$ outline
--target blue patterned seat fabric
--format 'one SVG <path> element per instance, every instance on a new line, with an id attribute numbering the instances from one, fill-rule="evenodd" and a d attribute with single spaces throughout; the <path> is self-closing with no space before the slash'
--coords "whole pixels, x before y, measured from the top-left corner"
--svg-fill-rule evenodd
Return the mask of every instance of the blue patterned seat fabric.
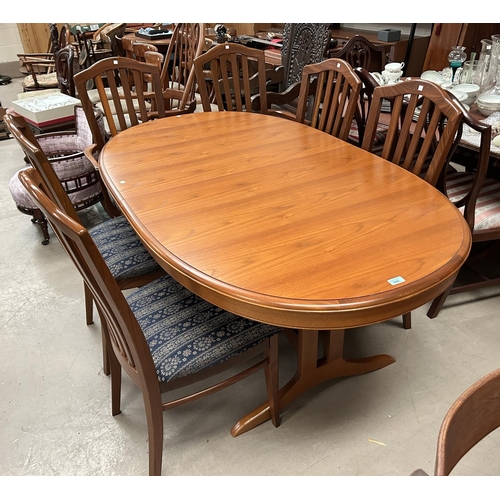
<path id="1" fill-rule="evenodd" d="M 124 216 L 120 216 L 105 221 L 88 230 L 115 279 L 121 279 L 135 277 L 161 269 L 159 265 L 149 253 L 137 235 Z"/>
<path id="2" fill-rule="evenodd" d="M 152 354 L 160 383 L 167 382 L 220 363 L 257 345 L 264 340 L 279 332 L 281 328 L 264 324 L 235 315 L 211 304 L 188 290 L 166 274 L 141 288 L 126 298 L 143 331 Z"/>

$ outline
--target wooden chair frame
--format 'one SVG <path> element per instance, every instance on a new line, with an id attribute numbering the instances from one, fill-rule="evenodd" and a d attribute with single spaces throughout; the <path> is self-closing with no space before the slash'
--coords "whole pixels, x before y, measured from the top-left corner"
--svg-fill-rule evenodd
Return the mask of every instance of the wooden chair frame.
<path id="1" fill-rule="evenodd" d="M 194 62 L 198 87 L 204 111 L 211 111 L 211 104 L 215 104 L 219 111 L 252 111 L 252 99 L 258 92 L 261 96 L 261 113 L 267 114 L 265 57 L 263 51 L 237 44 L 227 44 L 216 45 L 206 53 L 196 58 Z M 257 87 L 253 82 L 256 78 L 258 91 L 253 90 Z"/>
<path id="2" fill-rule="evenodd" d="M 74 220 L 80 222 L 76 211 L 50 163 L 23 117 L 19 115 L 5 115 L 5 120 L 12 134 L 20 145 L 29 161 L 45 184 L 47 192 L 62 211 Z M 157 271 L 119 280 L 117 285 L 123 290 L 139 287 L 155 279 L 164 274 L 163 270 L 159 269 Z M 104 184 L 100 179 L 98 170 L 96 170 L 97 178 L 100 182 L 102 196 L 99 201 L 111 217 L 122 215 L 113 203 Z M 86 319 L 87 325 L 93 322 L 92 315 L 93 301 L 89 289 L 84 286 Z M 104 352 L 104 362 L 105 372 L 109 373 L 107 356 Z"/>
<path id="3" fill-rule="evenodd" d="M 142 391 L 147 419 L 150 475 L 161 475 L 163 448 L 163 411 L 173 408 L 216 392 L 233 384 L 252 374 L 261 368 L 265 370 L 267 390 L 274 425 L 278 426 L 280 422 L 278 408 L 278 335 L 276 334 L 251 349 L 222 363 L 168 383 L 159 381 L 149 347 L 139 324 L 121 291 L 106 265 L 88 232 L 80 224 L 60 210 L 43 191 L 43 180 L 36 175 L 35 170 L 21 172 L 20 177 L 21 181 L 38 205 L 42 208 L 61 243 L 73 261 L 92 293 L 98 308 L 110 360 L 111 374 L 111 397 L 112 415 L 120 414 L 121 374 L 122 368 Z M 263 359 L 233 376 L 190 394 L 167 402 L 162 401 L 161 393 L 206 379 L 254 357 L 262 354 Z"/>
<path id="4" fill-rule="evenodd" d="M 433 186 L 437 185 L 443 170 L 447 167 L 458 144 L 463 118 L 463 107 L 446 90 L 431 82 L 415 79 L 405 81 L 394 85 L 380 86 L 374 89 L 371 105 L 369 110 L 362 148 L 368 151 L 372 151 L 381 113 L 382 100 L 386 99 L 392 101 L 392 111 L 386 139 L 381 153 L 382 157 L 420 176 Z M 405 329 L 411 328 L 411 312 L 403 314 L 403 325 Z M 421 105 L 418 119 L 414 122 L 415 110 Z"/>
<path id="5" fill-rule="evenodd" d="M 91 82 L 97 88 L 104 114 L 111 136 L 117 135 L 119 131 L 147 121 L 152 118 L 161 118 L 166 116 L 159 70 L 156 66 L 124 57 L 102 59 L 90 67 L 76 74 L 74 79 L 78 94 L 89 121 L 98 152 L 105 145 L 97 123 L 94 118 L 93 105 L 89 97 L 87 91 Z M 147 78 L 152 84 L 151 90 L 145 90 L 143 85 Z M 154 113 L 150 112 L 146 102 L 154 102 Z M 111 95 L 116 114 L 114 115 L 109 102 L 109 93 Z"/>
<path id="6" fill-rule="evenodd" d="M 362 86 L 361 81 L 348 63 L 339 59 L 328 59 L 316 64 L 306 65 L 303 70 L 296 120 L 302 123 L 308 123 L 313 127 L 346 141 L 349 134 L 350 128 L 358 106 L 359 96 Z"/>
<path id="7" fill-rule="evenodd" d="M 490 242 L 491 246 L 476 254 L 470 255 L 463 268 L 470 268 L 469 264 L 473 264 L 482 258 L 486 252 L 491 252 L 492 248 L 498 249 L 498 243 L 500 239 L 500 228 L 475 230 L 476 218 L 476 204 L 488 174 L 491 144 L 491 125 L 477 120 L 464 108 L 463 113 L 463 122 L 481 135 L 477 163 L 474 174 L 463 173 L 454 175 L 465 175 L 472 178 L 469 188 L 464 191 L 460 198 L 452 201 L 462 211 L 472 234 L 472 242 L 477 244 L 486 242 Z M 500 278 L 490 278 L 476 272 L 479 276 L 478 280 L 467 284 L 459 285 L 455 283 L 433 301 L 427 313 L 428 317 L 432 319 L 438 315 L 446 300 L 449 295 L 475 290 L 481 288 L 500 284 Z M 448 197 L 448 179 L 450 174 L 445 170 L 439 182 L 439 187 Z M 460 142 L 462 129 L 455 141 Z M 495 182 L 500 185 L 499 181 Z M 453 95 L 452 99 L 456 99 Z"/>

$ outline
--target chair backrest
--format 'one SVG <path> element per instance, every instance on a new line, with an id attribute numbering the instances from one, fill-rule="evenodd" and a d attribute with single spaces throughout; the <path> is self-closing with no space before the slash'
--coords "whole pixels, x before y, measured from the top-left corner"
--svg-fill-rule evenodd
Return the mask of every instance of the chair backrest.
<path id="1" fill-rule="evenodd" d="M 75 53 L 74 49 L 70 44 L 65 47 L 60 49 L 56 54 L 55 59 L 55 63 L 58 85 L 62 93 L 75 97 L 76 93 L 75 90 L 75 86 L 73 78 L 74 74 L 74 57 Z"/>
<path id="2" fill-rule="evenodd" d="M 56 23 L 50 23 L 49 26 L 49 48 L 48 52 L 56 53 L 60 50 L 61 46 L 59 32 L 59 30 Z"/>
<path id="3" fill-rule="evenodd" d="M 99 43 L 103 46 L 101 47 L 111 50 L 111 55 L 116 57 L 122 55 L 121 46 L 118 41 L 116 37 L 122 37 L 125 31 L 126 27 L 126 23 L 107 23 L 94 33 L 93 37 L 94 43 Z"/>
<path id="4" fill-rule="evenodd" d="M 118 36 L 116 38 L 117 42 L 121 45 L 122 53 L 123 56 L 133 59 L 135 59 L 135 57 L 133 49 L 133 45 L 134 41 L 130 38 L 126 38 L 125 36 L 120 37 Z"/>
<path id="5" fill-rule="evenodd" d="M 392 108 L 387 134 L 381 156 L 386 159 L 418 175 L 426 168 L 424 179 L 432 185 L 436 185 L 443 168 L 447 164 L 457 145 L 456 138 L 462 123 L 463 109 L 450 95 L 446 90 L 431 82 L 417 79 L 413 79 L 394 84 L 375 88 L 368 116 L 362 148 L 368 151 L 372 151 L 380 117 L 383 99 L 392 100 Z"/>
<path id="6" fill-rule="evenodd" d="M 148 121 L 153 116 L 149 113 L 151 103 L 155 110 L 154 117 L 161 118 L 165 116 L 165 109 L 162 92 L 159 68 L 156 66 L 125 57 L 116 58 L 108 58 L 98 61 L 88 68 L 78 73 L 74 77 L 77 92 L 92 130 L 95 142 L 100 150 L 104 145 L 94 114 L 94 106 L 88 94 L 88 89 L 94 86 L 97 90 L 109 133 L 113 136 L 130 127 Z M 144 90 L 144 84 L 146 80 L 151 82 L 151 89 Z M 111 100 L 113 106 L 109 105 Z"/>
<path id="7" fill-rule="evenodd" d="M 448 411 L 441 426 L 438 438 L 435 468 L 435 476 L 444 476 L 449 474 L 464 455 L 480 441 L 494 430 L 500 426 L 500 368 L 483 377 L 466 390 L 455 402 Z"/>
<path id="8" fill-rule="evenodd" d="M 217 105 L 219 111 L 252 111 L 251 101 L 254 95 L 260 94 L 261 102 L 261 112 L 267 114 L 266 81 L 266 71 L 264 51 L 237 44 L 219 44 L 204 54 L 196 58 L 194 62 L 198 87 L 204 111 L 211 111 L 211 102 Z"/>
<path id="9" fill-rule="evenodd" d="M 307 122 L 313 127 L 330 134 L 343 140 L 347 140 L 352 122 L 355 115 L 362 85 L 361 81 L 348 63 L 339 59 L 328 59 L 316 64 L 304 66 L 297 109 L 296 120 L 303 123 Z M 315 90 L 311 92 L 313 85 Z"/>
<path id="10" fill-rule="evenodd" d="M 370 108 L 374 90 L 380 85 L 377 81 L 365 67 L 354 67 L 353 70 L 362 82 L 362 88 L 360 93 L 358 110 L 356 119 L 358 127 L 359 143 L 361 145 L 363 140 L 366 124 L 368 112 Z"/>
<path id="11" fill-rule="evenodd" d="M 54 170 L 30 128 L 22 115 L 6 114 L 4 120 L 12 134 L 19 144 L 32 166 L 37 172 L 39 176 L 44 182 L 46 187 L 46 191 L 61 210 L 75 221 L 79 221 L 77 213 Z"/>
<path id="12" fill-rule="evenodd" d="M 190 103 L 195 101 L 195 79 L 194 60 L 202 54 L 204 48 L 205 34 L 205 23 L 177 23 L 174 28 L 167 51 L 165 55 L 161 76 L 164 92 L 164 96 L 178 101 L 178 107 L 171 102 L 169 103 L 171 108 L 177 107 L 183 111 Z"/>
<path id="13" fill-rule="evenodd" d="M 325 52 L 330 41 L 329 23 L 285 23 L 283 29 L 283 36 L 281 54 L 281 59 L 284 70 L 284 78 L 280 91 L 283 91 L 295 83 L 301 81 L 303 68 L 307 65 L 317 63 L 325 59 Z"/>
<path id="14" fill-rule="evenodd" d="M 386 50 L 385 45 L 380 46 L 376 46 L 366 38 L 360 35 L 354 35 L 344 46 L 339 49 L 333 49 L 329 52 L 329 56 L 346 60 L 353 67 L 362 67 L 372 72 L 380 72 L 384 69 L 386 62 Z"/>
<path id="15" fill-rule="evenodd" d="M 50 199 L 50 194 L 45 191 L 44 181 L 30 168 L 21 172 L 19 178 L 30 195 L 45 215 L 62 245 L 71 258 L 91 292 L 99 313 L 103 331 L 107 342 L 112 348 L 122 366 L 132 379 L 144 390 L 150 392 L 153 398 L 160 399 L 160 394 L 158 380 L 150 351 L 143 333 L 125 298 L 88 231 L 75 219 L 69 216 Z"/>
<path id="16" fill-rule="evenodd" d="M 143 62 L 146 62 L 145 59 L 144 55 L 146 51 L 154 52 L 158 51 L 157 47 L 151 44 L 143 42 L 134 42 L 132 45 L 133 50 L 134 54 L 136 60 Z"/>
<path id="17" fill-rule="evenodd" d="M 463 122 L 464 126 L 468 126 L 478 138 L 479 151 L 471 174 L 455 173 L 452 171 L 445 170 L 439 181 L 438 188 L 446 194 L 453 202 L 457 208 L 461 209 L 472 234 L 476 223 L 476 203 L 488 173 L 490 158 L 492 129 L 490 124 L 478 120 L 471 115 L 468 110 L 463 109 Z M 457 135 L 456 142 L 460 141 L 462 134 L 462 128 Z M 497 233 L 499 232 L 498 228 L 491 228 L 491 232 Z M 456 100 L 456 97 L 450 94 L 451 98 Z M 494 236 L 490 232 L 489 236 Z M 487 234 L 490 230 L 485 231 Z"/>

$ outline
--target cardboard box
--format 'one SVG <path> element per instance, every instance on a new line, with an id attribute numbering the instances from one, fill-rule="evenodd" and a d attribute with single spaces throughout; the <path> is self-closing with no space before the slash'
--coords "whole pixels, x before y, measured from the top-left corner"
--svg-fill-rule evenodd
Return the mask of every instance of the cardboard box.
<path id="1" fill-rule="evenodd" d="M 378 37 L 377 35 L 378 40 L 386 42 L 399 41 L 401 37 L 401 32 L 400 30 L 388 29 L 378 30 Z"/>
<path id="2" fill-rule="evenodd" d="M 75 116 L 74 106 L 80 104 L 80 100 L 61 93 L 44 95 L 21 99 L 12 102 L 12 108 L 26 119 L 26 121 L 39 128 L 52 126 L 67 122 L 73 121 Z"/>

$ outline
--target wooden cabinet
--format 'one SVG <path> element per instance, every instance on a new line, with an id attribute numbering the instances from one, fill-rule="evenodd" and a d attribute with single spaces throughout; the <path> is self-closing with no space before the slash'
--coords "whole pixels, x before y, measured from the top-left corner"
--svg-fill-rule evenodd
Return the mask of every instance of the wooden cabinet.
<path id="1" fill-rule="evenodd" d="M 458 45 L 466 47 L 466 52 L 469 58 L 472 51 L 476 52 L 478 58 L 481 50 L 481 39 L 489 39 L 492 34 L 500 33 L 500 24 L 496 23 L 438 23 L 434 25 L 424 64 L 424 70 L 430 69 L 439 71 L 448 66 L 448 56 L 452 46 Z"/>

